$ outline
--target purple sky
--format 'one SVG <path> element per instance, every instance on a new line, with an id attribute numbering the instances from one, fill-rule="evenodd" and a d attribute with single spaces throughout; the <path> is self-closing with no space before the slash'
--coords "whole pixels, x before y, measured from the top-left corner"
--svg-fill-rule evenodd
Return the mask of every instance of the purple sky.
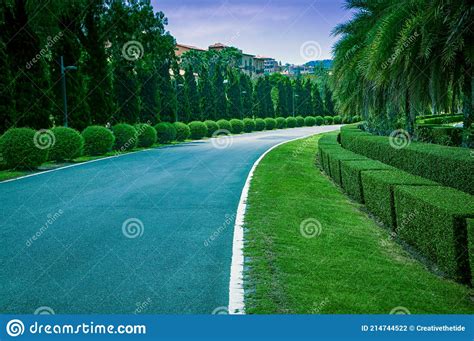
<path id="1" fill-rule="evenodd" d="M 337 24 L 348 20 L 351 13 L 343 8 L 344 0 L 165 0 L 152 0 L 154 8 L 164 12 L 169 21 L 168 29 L 176 39 L 180 43 L 206 48 L 211 44 L 218 42 L 237 47 L 248 53 L 272 57 L 283 62 L 301 64 L 309 60 L 331 58 L 331 50 L 336 38 L 330 35 L 332 28 Z"/>

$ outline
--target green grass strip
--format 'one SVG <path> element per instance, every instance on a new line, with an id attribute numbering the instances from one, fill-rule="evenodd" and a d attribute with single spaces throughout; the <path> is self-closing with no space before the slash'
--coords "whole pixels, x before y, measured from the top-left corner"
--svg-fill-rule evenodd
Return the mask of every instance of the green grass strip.
<path id="1" fill-rule="evenodd" d="M 424 265 L 415 260 L 390 238 L 387 231 L 379 227 L 338 189 L 313 163 L 318 145 L 305 139 L 283 145 L 270 152 L 257 167 L 251 184 L 245 221 L 246 291 L 246 313 L 337 313 L 371 313 L 386 314 L 396 307 L 406 307 L 412 314 L 431 313 L 473 313 L 474 303 L 469 299 L 470 291 L 468 287 L 437 276 L 427 270 Z M 301 232 L 301 222 L 306 222 L 304 233 L 316 232 L 312 238 L 305 238 Z"/>

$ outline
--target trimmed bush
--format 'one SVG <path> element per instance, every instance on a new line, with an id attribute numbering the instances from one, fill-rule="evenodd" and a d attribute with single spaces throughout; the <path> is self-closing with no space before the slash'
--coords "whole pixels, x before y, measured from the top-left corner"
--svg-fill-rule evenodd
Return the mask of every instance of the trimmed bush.
<path id="1" fill-rule="evenodd" d="M 324 124 L 328 125 L 332 125 L 333 123 L 333 117 L 331 116 L 325 116 L 324 119 Z"/>
<path id="2" fill-rule="evenodd" d="M 261 131 L 265 130 L 266 124 L 264 119 L 260 118 L 256 118 L 255 121 L 255 130 L 257 131 Z"/>
<path id="3" fill-rule="evenodd" d="M 207 136 L 207 129 L 206 125 L 202 122 L 198 121 L 193 121 L 188 124 L 191 134 L 191 138 L 194 139 L 198 140 L 203 138 Z"/>
<path id="4" fill-rule="evenodd" d="M 137 147 L 146 148 L 153 146 L 157 141 L 157 133 L 154 127 L 148 124 L 143 123 L 135 124 L 135 128 L 137 133 Z"/>
<path id="5" fill-rule="evenodd" d="M 82 133 L 84 140 L 84 154 L 93 156 L 102 155 L 112 150 L 112 148 L 114 145 L 115 138 L 112 131 L 102 126 L 90 126 L 86 127 Z"/>
<path id="6" fill-rule="evenodd" d="M 287 122 L 285 118 L 283 117 L 278 117 L 275 119 L 276 123 L 276 128 L 278 129 L 282 129 L 286 128 L 287 124 Z"/>
<path id="7" fill-rule="evenodd" d="M 157 139 L 160 144 L 168 144 L 175 140 L 176 140 L 177 135 L 177 131 L 174 125 L 174 124 L 167 122 L 162 122 L 155 125 L 155 127 L 157 134 Z"/>
<path id="8" fill-rule="evenodd" d="M 49 154 L 48 156 L 49 160 L 56 161 L 71 160 L 82 155 L 84 144 L 84 140 L 80 133 L 74 129 L 69 128 L 65 127 L 56 127 L 51 130 L 55 138 L 55 142 L 49 150 Z"/>
<path id="9" fill-rule="evenodd" d="M 352 117 L 351 123 L 355 123 L 363 121 L 362 120 L 361 116 L 357 115 L 356 115 Z"/>
<path id="10" fill-rule="evenodd" d="M 273 118 L 265 118 L 265 129 L 268 130 L 272 130 L 276 128 L 277 124 L 276 120 Z"/>
<path id="11" fill-rule="evenodd" d="M 408 172 L 415 175 L 421 176 L 446 186 L 455 188 L 474 195 L 474 159 L 470 154 L 470 150 L 466 148 L 450 147 L 411 141 L 411 143 L 402 148 L 394 148 L 390 143 L 390 138 L 385 136 L 376 136 L 360 131 L 362 130 L 351 128 L 353 129 L 341 129 L 342 146 L 354 152 L 385 163 Z"/>
<path id="12" fill-rule="evenodd" d="M 230 122 L 231 128 L 231 132 L 234 134 L 239 134 L 243 132 L 244 127 L 244 123 L 242 120 L 236 119 L 231 119 Z"/>
<path id="13" fill-rule="evenodd" d="M 35 130 L 28 128 L 10 128 L 0 139 L 0 152 L 8 168 L 15 169 L 33 169 L 39 166 L 47 160 L 48 148 L 43 147 L 50 145 L 54 138 L 47 131 L 43 137 L 43 141 L 39 141 L 40 137 Z M 38 144 L 41 148 L 37 148 Z"/>
<path id="14" fill-rule="evenodd" d="M 297 123 L 297 122 L 296 118 L 292 117 L 287 117 L 286 120 L 286 125 L 288 128 L 292 128 L 296 127 Z"/>
<path id="15" fill-rule="evenodd" d="M 342 186 L 350 197 L 355 200 L 361 203 L 364 203 L 364 195 L 361 176 L 361 173 L 365 171 L 384 170 L 394 170 L 396 169 L 385 164 L 375 160 L 368 159 L 366 160 L 357 160 L 353 161 L 349 160 L 341 160 L 341 174 Z"/>
<path id="16" fill-rule="evenodd" d="M 229 134 L 231 133 L 232 129 L 230 122 L 227 120 L 222 119 L 217 121 L 217 124 L 220 130 L 225 130 L 229 132 Z"/>
<path id="17" fill-rule="evenodd" d="M 190 129 L 187 124 L 186 124 L 182 122 L 175 122 L 173 123 L 175 130 L 176 128 L 176 140 L 179 141 L 183 141 L 189 138 L 191 134 Z"/>
<path id="18" fill-rule="evenodd" d="M 471 285 L 474 286 L 474 219 L 468 219 L 467 222 L 467 234 L 469 262 L 470 266 L 471 280 Z"/>
<path id="19" fill-rule="evenodd" d="M 318 158 L 322 169 L 329 175 L 329 166 L 327 153 L 329 149 L 337 148 L 341 148 L 337 141 L 337 136 L 334 134 L 329 134 L 327 135 L 323 135 L 318 141 Z"/>
<path id="20" fill-rule="evenodd" d="M 351 118 L 348 116 L 344 116 L 342 119 L 342 123 L 345 124 L 351 123 Z"/>
<path id="21" fill-rule="evenodd" d="M 316 124 L 316 120 L 315 117 L 311 116 L 308 116 L 304 118 L 304 124 L 305 126 L 309 126 L 310 127 L 315 125 Z"/>
<path id="22" fill-rule="evenodd" d="M 437 186 L 438 184 L 429 180 L 416 176 L 410 174 L 400 170 L 395 169 L 393 170 L 368 171 L 361 173 L 362 184 L 365 204 L 369 211 L 381 219 L 382 222 L 387 226 L 395 230 L 396 228 L 396 220 L 394 199 L 393 195 L 395 187 L 399 185 L 430 186 Z"/>
<path id="23" fill-rule="evenodd" d="M 470 278 L 469 259 L 467 242 L 467 218 L 474 218 L 474 201 L 472 196 L 451 188 L 436 186 L 399 186 L 395 189 L 394 197 L 399 237 L 414 247 L 423 255 L 433 262 L 450 277 L 467 284 Z"/>
<path id="24" fill-rule="evenodd" d="M 305 118 L 301 116 L 297 116 L 296 119 L 296 126 L 299 127 L 303 127 L 305 124 Z"/>
<path id="25" fill-rule="evenodd" d="M 136 147 L 137 143 L 137 133 L 135 128 L 128 124 L 122 123 L 116 125 L 112 127 L 112 131 L 115 137 L 114 150 L 121 151 L 126 151 L 131 150 Z"/>
<path id="26" fill-rule="evenodd" d="M 250 118 L 244 118 L 243 122 L 244 126 L 244 132 L 249 133 L 256 130 L 256 124 L 254 120 Z"/>
<path id="27" fill-rule="evenodd" d="M 340 124 L 342 123 L 342 119 L 341 116 L 337 115 L 333 117 L 333 123 L 336 124 Z"/>
<path id="28" fill-rule="evenodd" d="M 317 124 L 315 125 L 320 126 L 324 124 L 324 118 L 321 116 L 317 116 L 315 117 L 316 123 Z"/>
<path id="29" fill-rule="evenodd" d="M 218 125 L 215 121 L 211 120 L 207 120 L 203 123 L 206 125 L 207 129 L 207 136 L 209 137 L 213 136 L 213 135 L 216 131 L 220 129 Z"/>
<path id="30" fill-rule="evenodd" d="M 364 156 L 354 153 L 343 148 L 339 146 L 335 148 L 330 149 L 328 153 L 329 167 L 329 172 L 334 181 L 339 185 L 342 186 L 341 176 L 342 178 L 341 169 L 341 160 L 363 160 L 367 161 L 369 159 Z"/>

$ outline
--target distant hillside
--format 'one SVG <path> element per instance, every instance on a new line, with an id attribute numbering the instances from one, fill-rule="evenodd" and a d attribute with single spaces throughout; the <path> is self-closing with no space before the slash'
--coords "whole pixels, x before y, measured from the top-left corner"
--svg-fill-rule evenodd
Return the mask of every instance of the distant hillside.
<path id="1" fill-rule="evenodd" d="M 329 59 L 325 59 L 327 60 L 317 60 L 308 62 L 304 65 L 309 66 L 320 66 L 322 63 L 323 68 L 328 69 L 332 67 L 333 61 Z"/>

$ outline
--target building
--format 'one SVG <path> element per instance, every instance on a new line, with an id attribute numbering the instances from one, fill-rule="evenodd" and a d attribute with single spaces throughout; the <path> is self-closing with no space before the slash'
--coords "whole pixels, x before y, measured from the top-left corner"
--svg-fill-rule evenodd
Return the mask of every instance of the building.
<path id="1" fill-rule="evenodd" d="M 196 51 L 200 51 L 202 52 L 207 50 L 205 50 L 194 46 L 181 44 L 176 44 L 176 47 L 177 49 L 175 53 L 178 57 L 180 56 L 186 52 L 193 50 Z"/>
<path id="2" fill-rule="evenodd" d="M 262 56 L 264 64 L 264 74 L 268 75 L 280 71 L 279 65 L 277 61 L 274 59 L 270 57 L 264 57 Z"/>
<path id="3" fill-rule="evenodd" d="M 258 76 L 263 75 L 265 70 L 265 61 L 269 58 L 259 55 L 254 57 L 255 73 Z"/>

